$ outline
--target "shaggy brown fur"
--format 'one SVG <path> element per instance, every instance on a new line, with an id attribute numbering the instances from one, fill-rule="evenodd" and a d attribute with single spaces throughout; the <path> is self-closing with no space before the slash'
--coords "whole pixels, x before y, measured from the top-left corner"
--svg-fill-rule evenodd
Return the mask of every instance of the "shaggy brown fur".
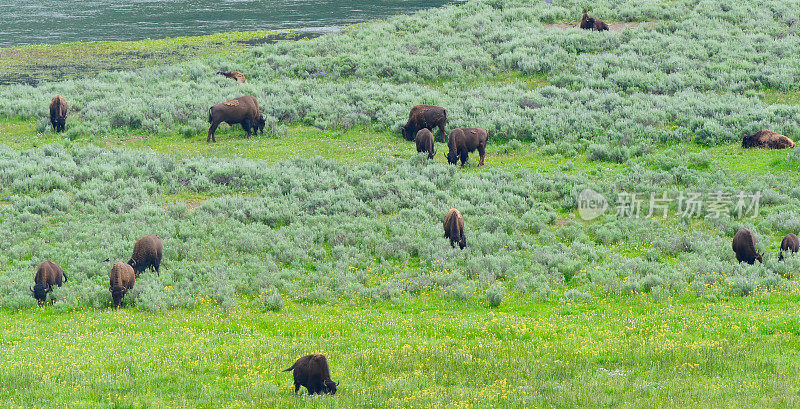
<path id="1" fill-rule="evenodd" d="M 40 305 L 46 301 L 47 293 L 51 292 L 54 285 L 60 286 L 67 281 L 67 277 L 64 273 L 62 268 L 57 264 L 49 260 L 41 263 L 38 267 L 35 274 L 34 281 L 35 285 L 30 288 L 34 298 L 38 301 Z"/>
<path id="2" fill-rule="evenodd" d="M 153 269 L 160 275 L 159 269 L 163 252 L 163 244 L 162 239 L 157 235 L 152 234 L 141 237 L 135 244 L 132 255 L 128 263 L 134 270 L 136 277 L 147 268 Z"/>
<path id="3" fill-rule="evenodd" d="M 241 124 L 244 130 L 247 132 L 246 137 L 250 138 L 254 129 L 257 134 L 259 130 L 263 131 L 265 124 L 265 120 L 255 98 L 251 96 L 243 96 L 212 106 L 209 110 L 209 123 L 211 124 L 207 138 L 207 142 L 216 142 L 215 135 L 216 128 L 224 121 L 230 125 Z"/>
<path id="4" fill-rule="evenodd" d="M 417 151 L 419 153 L 424 152 L 428 152 L 428 159 L 433 159 L 435 155 L 435 148 L 434 137 L 432 133 L 429 129 L 425 128 L 417 132 L 415 139 Z"/>
<path id="5" fill-rule="evenodd" d="M 752 135 L 744 136 L 742 143 L 742 148 L 769 148 L 776 149 L 795 148 L 795 143 L 790 138 L 772 131 L 764 129 Z"/>
<path id="6" fill-rule="evenodd" d="M 594 19 L 589 17 L 588 15 L 588 11 L 584 9 L 581 21 L 579 27 L 582 29 L 586 29 L 591 30 L 593 27 Z"/>
<path id="7" fill-rule="evenodd" d="M 607 31 L 609 30 L 609 26 L 605 22 L 595 19 L 593 19 L 592 28 L 595 31 Z"/>
<path id="8" fill-rule="evenodd" d="M 126 293 L 134 287 L 135 279 L 135 274 L 133 269 L 129 264 L 118 262 L 113 265 L 109 274 L 110 284 L 109 291 L 111 292 L 114 305 L 117 308 L 121 306 L 122 300 Z"/>
<path id="9" fill-rule="evenodd" d="M 740 228 L 737 232 L 734 237 L 732 244 L 732 248 L 736 255 L 737 261 L 741 263 L 743 261 L 749 264 L 754 264 L 756 260 L 762 262 L 763 253 L 760 254 L 756 252 L 755 243 L 755 237 L 752 231 L 746 228 Z"/>
<path id="10" fill-rule="evenodd" d="M 783 239 L 780 246 L 781 251 L 779 256 L 779 260 L 783 261 L 784 257 L 784 252 L 790 252 L 793 254 L 797 252 L 800 245 L 800 241 L 798 240 L 798 236 L 793 233 L 788 233 Z"/>
<path id="11" fill-rule="evenodd" d="M 312 354 L 300 358 L 290 367 L 283 371 L 293 371 L 295 394 L 297 394 L 301 386 L 306 387 L 310 395 L 317 394 L 328 394 L 335 395 L 339 384 L 331 380 L 328 362 L 325 356 L 321 354 Z"/>
<path id="12" fill-rule="evenodd" d="M 449 151 L 447 155 L 448 162 L 451 164 L 456 164 L 460 158 L 462 168 L 467 161 L 469 153 L 474 152 L 477 148 L 480 158 L 478 166 L 484 166 L 485 150 L 488 139 L 488 134 L 486 130 L 479 128 L 457 128 L 451 131 L 448 141 L 448 147 Z"/>
<path id="13" fill-rule="evenodd" d="M 68 108 L 65 98 L 60 95 L 58 95 L 53 98 L 49 107 L 50 115 L 50 121 L 54 131 L 58 133 L 59 132 L 63 132 L 65 127 L 65 120 L 67 116 Z"/>
<path id="14" fill-rule="evenodd" d="M 466 246 L 466 240 L 464 232 L 464 220 L 462 215 L 456 208 L 451 208 L 445 216 L 443 221 L 444 233 L 444 237 L 450 240 L 451 247 L 455 247 L 455 243 L 458 243 L 460 249 L 464 249 Z"/>
<path id="15" fill-rule="evenodd" d="M 218 74 L 224 76 L 228 78 L 233 79 L 240 83 L 244 83 L 246 82 L 246 78 L 243 73 L 242 73 L 238 71 L 231 71 L 227 72 L 223 71 L 219 71 Z"/>
<path id="16" fill-rule="evenodd" d="M 430 105 L 416 105 L 411 109 L 408 120 L 406 125 L 401 128 L 401 133 L 404 139 L 410 141 L 414 140 L 416 135 L 419 130 L 426 128 L 430 130 L 438 129 L 443 140 L 446 134 L 447 115 L 447 111 L 442 107 Z"/>

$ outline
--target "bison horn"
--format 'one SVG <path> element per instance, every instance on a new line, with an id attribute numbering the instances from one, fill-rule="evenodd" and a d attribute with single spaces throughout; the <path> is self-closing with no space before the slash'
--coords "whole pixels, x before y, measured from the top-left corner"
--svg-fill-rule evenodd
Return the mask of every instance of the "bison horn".
<path id="1" fill-rule="evenodd" d="M 33 288 L 31 287 L 29 287 L 30 291 L 33 292 L 34 292 Z"/>
<path id="2" fill-rule="evenodd" d="M 336 386 L 338 387 L 339 386 L 339 382 L 336 382 Z"/>

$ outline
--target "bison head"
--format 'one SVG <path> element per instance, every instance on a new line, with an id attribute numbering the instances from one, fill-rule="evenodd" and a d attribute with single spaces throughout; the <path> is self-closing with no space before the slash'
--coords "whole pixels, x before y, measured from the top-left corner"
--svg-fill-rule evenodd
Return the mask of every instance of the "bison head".
<path id="1" fill-rule="evenodd" d="M 334 382 L 331 380 L 326 380 L 323 382 L 324 392 L 328 394 L 335 395 L 337 391 L 337 388 L 339 384 L 338 382 Z"/>
<path id="2" fill-rule="evenodd" d="M 114 305 L 114 307 L 119 308 L 121 305 L 123 299 L 128 290 L 125 286 L 114 286 L 108 289 L 111 292 Z"/>
<path id="3" fill-rule="evenodd" d="M 52 291 L 52 287 L 48 284 L 36 284 L 34 287 L 30 288 L 33 296 L 38 302 L 39 304 L 43 304 L 46 300 L 47 294 Z"/>
<path id="4" fill-rule="evenodd" d="M 402 126 L 400 130 L 401 130 L 401 134 L 404 139 L 409 140 L 413 140 L 414 136 L 416 135 L 411 135 L 411 131 L 413 131 L 407 126 Z"/>
<path id="5" fill-rule="evenodd" d="M 136 277 L 138 277 L 139 273 L 140 273 L 145 270 L 142 268 L 137 268 L 137 261 L 134 259 L 132 258 L 126 263 L 132 267 L 135 273 Z"/>
<path id="6" fill-rule="evenodd" d="M 755 258 L 758 262 L 763 263 L 763 257 L 764 253 L 756 253 Z"/>
<path id="7" fill-rule="evenodd" d="M 467 245 L 465 237 L 462 236 L 458 242 L 459 248 L 463 250 Z"/>
<path id="8" fill-rule="evenodd" d="M 458 156 L 456 152 L 452 150 L 450 150 L 447 155 L 447 160 L 449 164 L 457 164 L 458 160 Z"/>
<path id="9" fill-rule="evenodd" d="M 256 121 L 256 124 L 254 125 L 255 133 L 259 133 L 263 134 L 265 129 L 266 123 L 264 116 L 260 113 Z"/>

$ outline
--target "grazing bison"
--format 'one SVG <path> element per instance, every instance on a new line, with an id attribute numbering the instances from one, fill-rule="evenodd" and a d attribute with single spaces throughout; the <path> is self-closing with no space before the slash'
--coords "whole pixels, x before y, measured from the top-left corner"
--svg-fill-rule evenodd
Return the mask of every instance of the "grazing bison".
<path id="1" fill-rule="evenodd" d="M 407 124 L 401 128 L 401 134 L 407 141 L 413 141 L 418 131 L 425 128 L 432 130 L 438 127 L 443 140 L 446 134 L 447 112 L 444 108 L 438 106 L 428 105 L 416 105 L 411 109 Z"/>
<path id="2" fill-rule="evenodd" d="M 479 128 L 457 128 L 451 131 L 448 141 L 448 147 L 449 151 L 447 155 L 447 159 L 450 164 L 456 164 L 460 158 L 462 168 L 467 161 L 469 153 L 474 152 L 477 148 L 480 158 L 478 166 L 484 165 L 485 151 L 486 145 L 488 138 L 488 134 L 486 130 Z"/>
<path id="3" fill-rule="evenodd" d="M 301 386 L 306 387 L 310 395 L 317 394 L 336 394 L 339 383 L 331 380 L 328 362 L 325 356 L 321 354 L 312 354 L 300 358 L 290 367 L 283 371 L 294 371 L 293 375 L 295 390 L 295 394 L 297 394 Z"/>
<path id="4" fill-rule="evenodd" d="M 47 293 L 52 292 L 52 286 L 56 285 L 60 287 L 63 283 L 67 282 L 67 277 L 64 273 L 62 268 L 57 264 L 49 260 L 41 263 L 37 268 L 34 279 L 35 285 L 29 288 L 33 296 L 41 306 L 46 301 Z"/>
<path id="5" fill-rule="evenodd" d="M 735 235 L 732 244 L 732 248 L 735 253 L 738 262 L 746 262 L 749 264 L 754 264 L 756 260 L 762 262 L 763 253 L 760 254 L 756 252 L 755 245 L 755 237 L 752 231 L 746 228 L 740 228 Z"/>
<path id="6" fill-rule="evenodd" d="M 243 73 L 242 73 L 238 71 L 219 71 L 217 74 L 225 76 L 227 78 L 233 79 L 240 83 L 244 83 L 246 82 L 246 78 Z"/>
<path id="7" fill-rule="evenodd" d="M 121 306 L 122 300 L 126 293 L 133 288 L 135 281 L 135 274 L 133 269 L 129 264 L 118 262 L 113 265 L 109 274 L 110 282 L 109 292 L 111 292 L 114 306 L 118 308 Z"/>
<path id="8" fill-rule="evenodd" d="M 748 135 L 743 138 L 742 145 L 743 148 L 768 148 L 777 149 L 794 148 L 795 144 L 792 140 L 784 135 L 765 129 L 760 131 L 759 131 L 752 135 Z"/>
<path id="9" fill-rule="evenodd" d="M 135 243 L 132 256 L 127 264 L 131 266 L 137 276 L 147 268 L 153 269 L 160 275 L 159 269 L 163 252 L 163 246 L 162 239 L 157 235 L 151 234 L 142 237 Z"/>
<path id="10" fill-rule="evenodd" d="M 783 261 L 784 257 L 784 252 L 790 252 L 793 254 L 797 252 L 800 245 L 800 241 L 798 240 L 798 236 L 792 233 L 788 233 L 783 239 L 780 246 L 780 250 L 779 260 Z"/>
<path id="11" fill-rule="evenodd" d="M 58 133 L 59 132 L 63 132 L 65 128 L 65 122 L 67 114 L 68 108 L 65 98 L 60 95 L 58 95 L 53 98 L 49 107 L 50 113 L 50 121 L 54 131 Z"/>
<path id="12" fill-rule="evenodd" d="M 434 137 L 432 133 L 429 129 L 425 128 L 417 132 L 415 139 L 417 151 L 419 153 L 424 152 L 428 152 L 428 159 L 433 159 L 435 155 L 435 146 Z"/>
<path id="13" fill-rule="evenodd" d="M 455 248 L 455 243 L 458 243 L 460 249 L 464 249 L 466 246 L 466 240 L 464 232 L 464 220 L 462 215 L 456 208 L 451 208 L 445 216 L 443 221 L 444 233 L 444 237 L 450 240 L 451 247 Z"/>
<path id="14" fill-rule="evenodd" d="M 241 124 L 246 133 L 246 137 L 250 137 L 254 129 L 256 133 L 260 130 L 263 131 L 265 124 L 265 120 L 259 108 L 257 100 L 251 96 L 243 96 L 212 106 L 209 110 L 209 123 L 211 124 L 207 138 L 207 142 L 216 142 L 215 135 L 216 128 L 224 121 L 230 125 Z"/>

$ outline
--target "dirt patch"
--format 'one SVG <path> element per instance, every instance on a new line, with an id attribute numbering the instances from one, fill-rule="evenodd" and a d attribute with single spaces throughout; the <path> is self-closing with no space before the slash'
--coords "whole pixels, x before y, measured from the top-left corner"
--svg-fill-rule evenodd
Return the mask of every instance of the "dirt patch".
<path id="1" fill-rule="evenodd" d="M 609 31 L 620 32 L 627 28 L 634 28 L 644 23 L 638 22 L 605 22 L 609 25 Z M 577 23 L 573 24 L 569 23 L 560 23 L 556 24 L 548 24 L 544 25 L 545 28 L 552 29 L 560 29 L 564 30 L 571 29 L 580 29 Z"/>

